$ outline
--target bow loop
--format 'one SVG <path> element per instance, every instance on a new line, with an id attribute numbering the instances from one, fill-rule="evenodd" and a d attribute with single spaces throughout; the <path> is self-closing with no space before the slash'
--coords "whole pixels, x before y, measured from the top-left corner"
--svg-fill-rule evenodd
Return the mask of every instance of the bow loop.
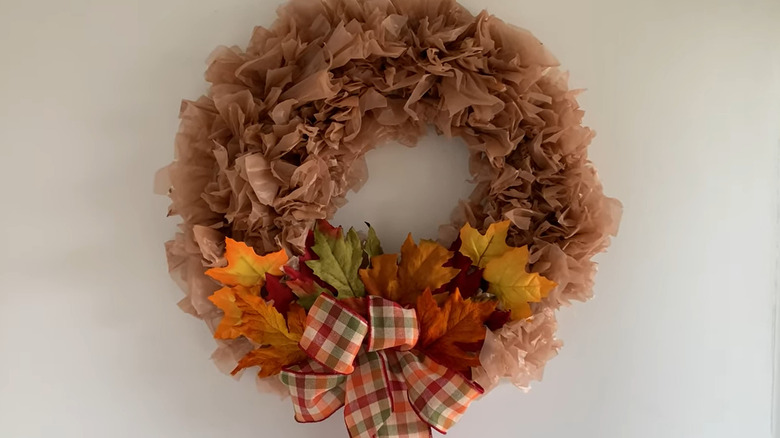
<path id="1" fill-rule="evenodd" d="M 334 297 L 323 293 L 317 299 L 307 315 L 306 326 L 299 344 L 309 357 L 336 373 L 343 374 L 351 374 L 354 369 L 353 363 L 359 352 L 364 339 L 368 331 L 368 323 L 363 317 L 338 303 Z"/>
<path id="2" fill-rule="evenodd" d="M 315 361 L 311 360 L 303 363 L 286 367 L 280 376 L 282 383 L 288 387 L 293 403 L 296 421 L 303 422 L 317 422 L 326 419 L 344 405 L 346 396 L 345 383 L 347 379 L 346 375 L 330 373 Z"/>
<path id="3" fill-rule="evenodd" d="M 419 337 L 419 329 L 416 311 L 412 309 L 405 309 L 398 304 L 380 297 L 368 296 L 368 310 L 370 326 L 368 340 L 368 351 L 375 351 L 399 347 L 402 351 L 409 350 L 416 344 Z"/>
<path id="4" fill-rule="evenodd" d="M 374 437 L 378 431 L 393 412 L 393 408 L 390 390 L 386 382 L 387 376 L 384 362 L 378 352 L 367 352 L 358 356 L 355 370 L 349 377 L 346 383 L 346 400 L 344 416 L 349 435 L 353 437 Z"/>

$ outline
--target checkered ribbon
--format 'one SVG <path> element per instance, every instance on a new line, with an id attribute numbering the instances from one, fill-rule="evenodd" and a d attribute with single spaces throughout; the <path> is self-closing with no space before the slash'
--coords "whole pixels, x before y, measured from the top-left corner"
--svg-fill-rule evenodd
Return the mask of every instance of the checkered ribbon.
<path id="1" fill-rule="evenodd" d="M 292 397 L 296 420 L 302 422 L 315 422 L 323 420 L 344 406 L 345 423 L 351 438 L 431 438 L 431 427 L 444 434 L 455 424 L 471 402 L 483 391 L 459 374 L 411 350 L 417 342 L 419 332 L 416 313 L 413 309 L 406 309 L 393 302 L 374 296 L 367 297 L 368 320 L 344 306 L 331 296 L 323 293 L 315 302 L 309 312 L 300 345 L 309 357 L 308 361 L 285 368 L 281 374 L 281 380 L 288 388 Z"/>

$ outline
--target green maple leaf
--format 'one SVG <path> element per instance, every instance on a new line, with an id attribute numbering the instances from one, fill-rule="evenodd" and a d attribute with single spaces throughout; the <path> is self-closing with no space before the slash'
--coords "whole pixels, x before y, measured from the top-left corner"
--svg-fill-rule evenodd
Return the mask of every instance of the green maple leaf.
<path id="1" fill-rule="evenodd" d="M 297 299 L 297 303 L 307 311 L 311 308 L 316 300 L 322 293 L 321 291 L 314 294 L 304 297 Z"/>
<path id="2" fill-rule="evenodd" d="M 320 259 L 306 261 L 307 266 L 311 268 L 316 276 L 336 289 L 339 298 L 360 297 L 365 295 L 364 285 L 357 274 L 363 259 L 363 247 L 356 231 L 352 227 L 344 237 L 340 231 L 334 236 L 325 234 L 314 228 L 315 243 L 311 248 Z"/>
<path id="3" fill-rule="evenodd" d="M 367 238 L 365 244 L 365 251 L 368 257 L 369 262 L 374 256 L 383 254 L 383 250 L 379 239 L 375 231 L 371 225 L 367 223 L 368 229 Z"/>

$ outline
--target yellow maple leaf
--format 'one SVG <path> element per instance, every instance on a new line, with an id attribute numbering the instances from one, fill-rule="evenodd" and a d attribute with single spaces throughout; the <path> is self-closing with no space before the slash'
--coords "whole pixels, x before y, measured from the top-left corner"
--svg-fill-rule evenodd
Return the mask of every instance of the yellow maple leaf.
<path id="1" fill-rule="evenodd" d="M 288 262 L 288 256 L 284 250 L 279 251 L 260 256 L 250 247 L 242 242 L 238 242 L 230 238 L 225 239 L 225 257 L 228 263 L 225 267 L 207 269 L 205 274 L 227 286 L 242 286 L 247 287 L 258 286 L 263 287 L 266 273 L 278 276 L 282 275 L 281 267 Z"/>
<path id="2" fill-rule="evenodd" d="M 279 373 L 284 366 L 299 362 L 306 359 L 308 355 L 297 345 L 299 341 L 304 329 L 306 314 L 305 310 L 300 306 L 296 304 L 291 304 L 287 319 L 289 331 L 293 336 L 289 338 L 283 338 L 283 343 L 265 346 L 252 350 L 240 359 L 236 367 L 231 373 L 234 375 L 243 369 L 254 366 L 262 367 L 258 373 L 258 377 L 268 377 Z"/>
<path id="3" fill-rule="evenodd" d="M 484 235 L 480 234 L 478 230 L 466 223 L 460 231 L 461 246 L 459 250 L 462 254 L 470 258 L 475 266 L 481 268 L 485 268 L 490 261 L 506 253 L 510 248 L 506 243 L 507 234 L 510 223 L 509 220 L 491 224 L 486 231 Z"/>
<path id="4" fill-rule="evenodd" d="M 293 342 L 297 344 L 300 339 L 302 331 L 302 324 L 291 325 L 291 329 L 295 327 L 294 332 L 289 329 L 283 315 L 279 313 L 273 305 L 266 301 L 257 294 L 258 287 L 250 288 L 239 286 L 234 287 L 223 287 L 210 296 L 209 300 L 225 313 L 214 334 L 215 339 L 234 339 L 240 336 L 244 336 L 259 345 L 282 345 Z"/>
<path id="5" fill-rule="evenodd" d="M 397 254 L 385 254 L 372 257 L 370 269 L 360 269 L 360 276 L 364 283 L 369 294 L 379 296 L 405 305 L 415 303 L 418 296 L 426 289 L 435 290 L 453 279 L 460 271 L 455 268 L 442 266 L 452 257 L 453 253 L 437 243 L 429 240 L 421 240 L 419 245 L 415 244 L 410 233 L 402 246 L 400 261 Z"/>
<path id="6" fill-rule="evenodd" d="M 525 270 L 529 259 L 529 252 L 527 246 L 519 248 L 511 248 L 501 256 L 493 259 L 487 264 L 482 277 L 489 283 L 488 292 L 493 294 L 498 298 L 502 308 L 511 310 L 511 319 L 515 320 L 530 317 L 532 313 L 529 303 L 542 301 L 557 284 L 537 273 L 530 273 Z"/>

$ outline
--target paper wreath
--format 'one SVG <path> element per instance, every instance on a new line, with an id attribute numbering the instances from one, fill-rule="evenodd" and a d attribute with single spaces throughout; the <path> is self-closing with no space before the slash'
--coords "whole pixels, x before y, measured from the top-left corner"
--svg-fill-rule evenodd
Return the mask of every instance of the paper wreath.
<path id="1" fill-rule="evenodd" d="M 187 294 L 179 307 L 207 322 L 219 345 L 213 357 L 221 369 L 234 374 L 257 365 L 261 381 L 290 394 L 297 421 L 318 422 L 342 408 L 350 437 L 429 437 L 432 429 L 446 433 L 474 399 L 506 377 L 521 389 L 542 376 L 544 365 L 559 349 L 554 311 L 571 300 L 586 300 L 591 296 L 595 266 L 590 257 L 606 248 L 619 223 L 620 203 L 604 196 L 596 173 L 585 152 L 594 132 L 581 125 L 583 114 L 555 58 L 532 35 L 483 12 L 475 16 L 451 0 L 299 0 L 282 7 L 271 29 L 255 28 L 247 49 L 220 47 L 212 55 L 206 75 L 211 91 L 196 101 L 183 101 L 175 160 L 158 175 L 173 201 L 169 214 L 182 216 L 181 231 L 166 245 L 169 266 Z M 389 139 L 413 145 L 430 124 L 442 135 L 462 137 L 470 150 L 470 173 L 476 186 L 470 198 L 455 208 L 451 224 L 442 226 L 438 242 L 407 238 L 399 254 L 385 254 L 372 227 L 363 235 L 332 226 L 326 221 L 367 178 L 364 154 Z"/>

